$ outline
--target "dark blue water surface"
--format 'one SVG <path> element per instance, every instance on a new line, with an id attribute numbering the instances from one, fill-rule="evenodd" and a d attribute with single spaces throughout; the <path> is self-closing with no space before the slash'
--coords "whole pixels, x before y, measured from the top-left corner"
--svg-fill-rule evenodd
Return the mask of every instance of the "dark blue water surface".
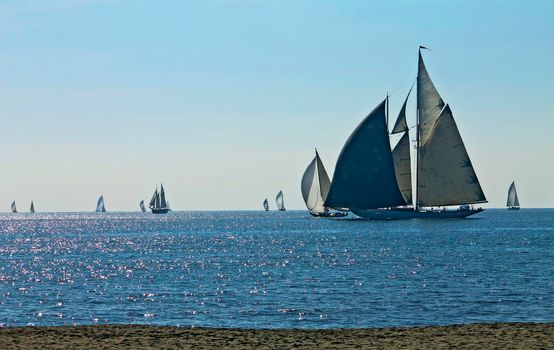
<path id="1" fill-rule="evenodd" d="M 554 321 L 554 210 L 523 210 L 518 211 L 489 210 L 471 219 L 376 222 L 350 219 L 338 220 L 312 218 L 305 212 L 176 212 L 159 216 L 146 213 L 70 214 L 0 214 L 0 326 L 123 323 L 214 327 L 281 328 L 321 328 L 429 325 L 497 321 Z"/>

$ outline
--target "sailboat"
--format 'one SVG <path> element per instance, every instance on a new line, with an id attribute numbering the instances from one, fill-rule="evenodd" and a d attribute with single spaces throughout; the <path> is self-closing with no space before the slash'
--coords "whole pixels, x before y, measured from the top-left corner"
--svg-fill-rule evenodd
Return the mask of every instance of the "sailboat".
<path id="1" fill-rule="evenodd" d="M 163 187 L 163 184 L 161 184 L 160 191 L 158 192 L 157 186 L 154 193 L 149 203 L 149 207 L 154 214 L 165 214 L 170 211 L 170 209 L 166 200 L 165 195 L 165 191 Z"/>
<path id="2" fill-rule="evenodd" d="M 30 213 L 34 213 L 35 211 L 34 204 L 32 200 L 31 202 L 30 209 Z"/>
<path id="3" fill-rule="evenodd" d="M 139 206 L 142 212 L 146 212 L 146 209 L 144 204 L 144 200 L 141 200 L 139 204 Z"/>
<path id="4" fill-rule="evenodd" d="M 336 211 L 329 211 L 328 207 L 324 206 L 324 203 L 327 197 L 331 183 L 317 151 L 316 149 L 314 159 L 310 162 L 303 175 L 301 182 L 301 190 L 304 201 L 311 215 L 315 217 L 342 217 L 348 215 L 348 212 Z"/>
<path id="5" fill-rule="evenodd" d="M 14 200 L 11 205 L 11 209 L 12 213 L 17 213 L 16 203 L 15 200 Z"/>
<path id="6" fill-rule="evenodd" d="M 486 199 L 472 165 L 448 104 L 444 103 L 428 74 L 421 53 L 420 46 L 417 82 L 416 162 L 415 187 L 412 196 L 409 129 L 406 120 L 406 99 L 391 133 L 403 133 L 402 137 L 392 151 L 391 147 L 388 128 L 388 96 L 359 124 L 345 144 L 338 159 L 330 189 L 324 205 L 335 209 L 346 209 L 363 218 L 374 219 L 443 218 L 464 218 L 482 211 L 481 207 L 475 210 L 470 204 L 485 203 Z M 457 206 L 457 209 L 447 209 L 446 206 Z"/>
<path id="7" fill-rule="evenodd" d="M 269 206 L 267 198 L 263 201 L 263 207 L 265 211 L 269 211 Z"/>
<path id="8" fill-rule="evenodd" d="M 103 195 L 101 195 L 98 199 L 96 209 L 95 211 L 98 212 L 106 212 L 104 201 Z"/>
<path id="9" fill-rule="evenodd" d="M 284 211 L 286 210 L 284 204 L 283 192 L 281 191 L 280 190 L 276 197 L 276 201 L 277 207 L 279 211 Z"/>
<path id="10" fill-rule="evenodd" d="M 518 210 L 520 209 L 520 205 L 515 184 L 515 180 L 510 186 L 508 192 L 507 204 L 506 204 L 508 209 L 511 210 Z"/>

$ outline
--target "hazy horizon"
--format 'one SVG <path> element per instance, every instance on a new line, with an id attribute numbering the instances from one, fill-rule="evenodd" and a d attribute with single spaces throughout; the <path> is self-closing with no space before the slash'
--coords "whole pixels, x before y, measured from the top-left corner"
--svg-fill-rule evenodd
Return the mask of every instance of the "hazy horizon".
<path id="1" fill-rule="evenodd" d="M 463 2 L 429 2 L 301 1 L 260 2 L 248 1 L 164 2 L 164 6 L 138 1 L 114 0 L 5 1 L 0 4 L 0 72 L 2 174 L 0 184 L 0 212 L 9 211 L 13 199 L 23 213 L 33 199 L 37 211 L 93 211 L 99 195 L 104 195 L 108 211 L 137 211 L 140 199 L 147 201 L 162 181 L 174 210 L 259 210 L 265 197 L 275 209 L 275 194 L 283 189 L 287 209 L 304 209 L 300 188 L 301 176 L 317 148 L 330 176 L 342 146 L 355 126 L 390 92 L 392 124 L 415 77 L 418 45 L 431 48 L 423 54 L 430 76 L 453 114 L 489 203 L 483 207 L 504 207 L 509 184 L 515 179 L 522 208 L 554 207 L 553 120 L 554 43 L 553 3 L 547 1 Z M 410 127 L 415 124 L 414 94 L 408 109 Z"/>

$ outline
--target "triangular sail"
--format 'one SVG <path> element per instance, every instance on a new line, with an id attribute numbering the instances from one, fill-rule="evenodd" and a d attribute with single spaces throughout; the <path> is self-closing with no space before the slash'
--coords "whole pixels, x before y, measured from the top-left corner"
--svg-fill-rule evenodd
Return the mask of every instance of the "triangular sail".
<path id="1" fill-rule="evenodd" d="M 330 189 L 331 183 L 330 179 L 322 162 L 317 150 L 316 151 L 317 170 L 318 176 L 319 184 L 321 199 L 322 197 L 323 203 L 326 200 Z"/>
<path id="2" fill-rule="evenodd" d="M 417 84 L 417 103 L 419 123 L 419 139 L 421 144 L 425 142 L 429 136 L 431 129 L 439 117 L 441 111 L 445 105 L 445 104 L 434 85 L 427 71 L 420 51 L 419 56 Z"/>
<path id="3" fill-rule="evenodd" d="M 478 203 L 487 202 L 476 175 L 449 106 L 446 105 L 433 126 L 426 141 L 420 146 L 418 166 L 419 173 L 418 182 L 418 206 L 441 206 Z"/>
<path id="4" fill-rule="evenodd" d="M 263 206 L 265 211 L 268 211 L 269 210 L 269 206 L 267 198 L 263 201 Z"/>
<path id="5" fill-rule="evenodd" d="M 104 199 L 102 194 L 98 199 L 97 201 L 96 212 L 105 212 Z"/>
<path id="6" fill-rule="evenodd" d="M 507 203 L 507 207 L 519 207 L 520 205 L 518 197 L 517 192 L 515 185 L 515 181 L 514 183 L 513 181 L 509 188 L 508 195 Z"/>
<path id="7" fill-rule="evenodd" d="M 30 212 L 33 213 L 35 212 L 34 204 L 32 200 L 30 207 Z"/>
<path id="8" fill-rule="evenodd" d="M 165 195 L 165 191 L 163 187 L 163 184 L 161 184 L 160 193 L 160 204 L 161 208 L 166 208 L 167 206 L 166 198 Z"/>
<path id="9" fill-rule="evenodd" d="M 158 192 L 157 187 L 149 203 L 149 208 L 151 208 L 155 207 L 156 199 L 158 196 Z"/>
<path id="10" fill-rule="evenodd" d="M 412 204 L 412 187 L 411 170 L 410 147 L 409 131 L 406 128 L 406 131 L 393 150 L 392 154 L 398 186 L 403 197 L 407 204 Z"/>
<path id="11" fill-rule="evenodd" d="M 142 212 L 145 212 L 146 210 L 144 203 L 144 200 L 142 200 L 139 202 L 139 206 Z"/>
<path id="12" fill-rule="evenodd" d="M 17 213 L 16 203 L 14 200 L 11 205 L 12 214 L 13 213 Z"/>
<path id="13" fill-rule="evenodd" d="M 354 208 L 365 209 L 392 207 L 406 204 L 397 184 L 386 120 L 384 100 L 357 126 L 345 144 L 338 158 L 328 196 L 324 206 L 340 209 Z"/>
<path id="14" fill-rule="evenodd" d="M 315 212 L 323 212 L 325 208 L 324 208 L 323 204 L 324 202 L 321 195 L 320 190 L 318 175 L 317 162 L 317 155 L 310 163 L 304 173 L 301 182 L 301 190 L 303 197 L 305 203 L 308 210 Z"/>
<path id="15" fill-rule="evenodd" d="M 398 117 L 391 133 L 392 134 L 404 132 L 409 130 L 406 119 L 406 108 L 410 93 L 411 93 L 412 88 L 411 87 L 406 98 L 399 113 Z"/>
<path id="16" fill-rule="evenodd" d="M 284 202 L 284 198 L 282 190 L 281 192 L 280 190 L 276 197 L 276 201 L 277 207 L 279 210 L 285 210 Z"/>

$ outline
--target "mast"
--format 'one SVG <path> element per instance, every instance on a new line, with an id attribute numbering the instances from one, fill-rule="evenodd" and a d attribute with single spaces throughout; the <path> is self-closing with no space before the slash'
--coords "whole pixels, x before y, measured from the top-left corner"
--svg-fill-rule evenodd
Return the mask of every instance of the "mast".
<path id="1" fill-rule="evenodd" d="M 418 211 L 419 209 L 418 182 L 419 178 L 419 159 L 420 155 L 419 148 L 420 137 L 419 114 L 419 100 L 420 99 L 416 98 L 416 160 L 415 165 L 416 169 L 415 176 L 414 211 Z M 419 87 L 419 69 L 418 74 L 416 80 L 417 80 L 417 84 Z M 418 54 L 421 56 L 421 53 Z"/>

